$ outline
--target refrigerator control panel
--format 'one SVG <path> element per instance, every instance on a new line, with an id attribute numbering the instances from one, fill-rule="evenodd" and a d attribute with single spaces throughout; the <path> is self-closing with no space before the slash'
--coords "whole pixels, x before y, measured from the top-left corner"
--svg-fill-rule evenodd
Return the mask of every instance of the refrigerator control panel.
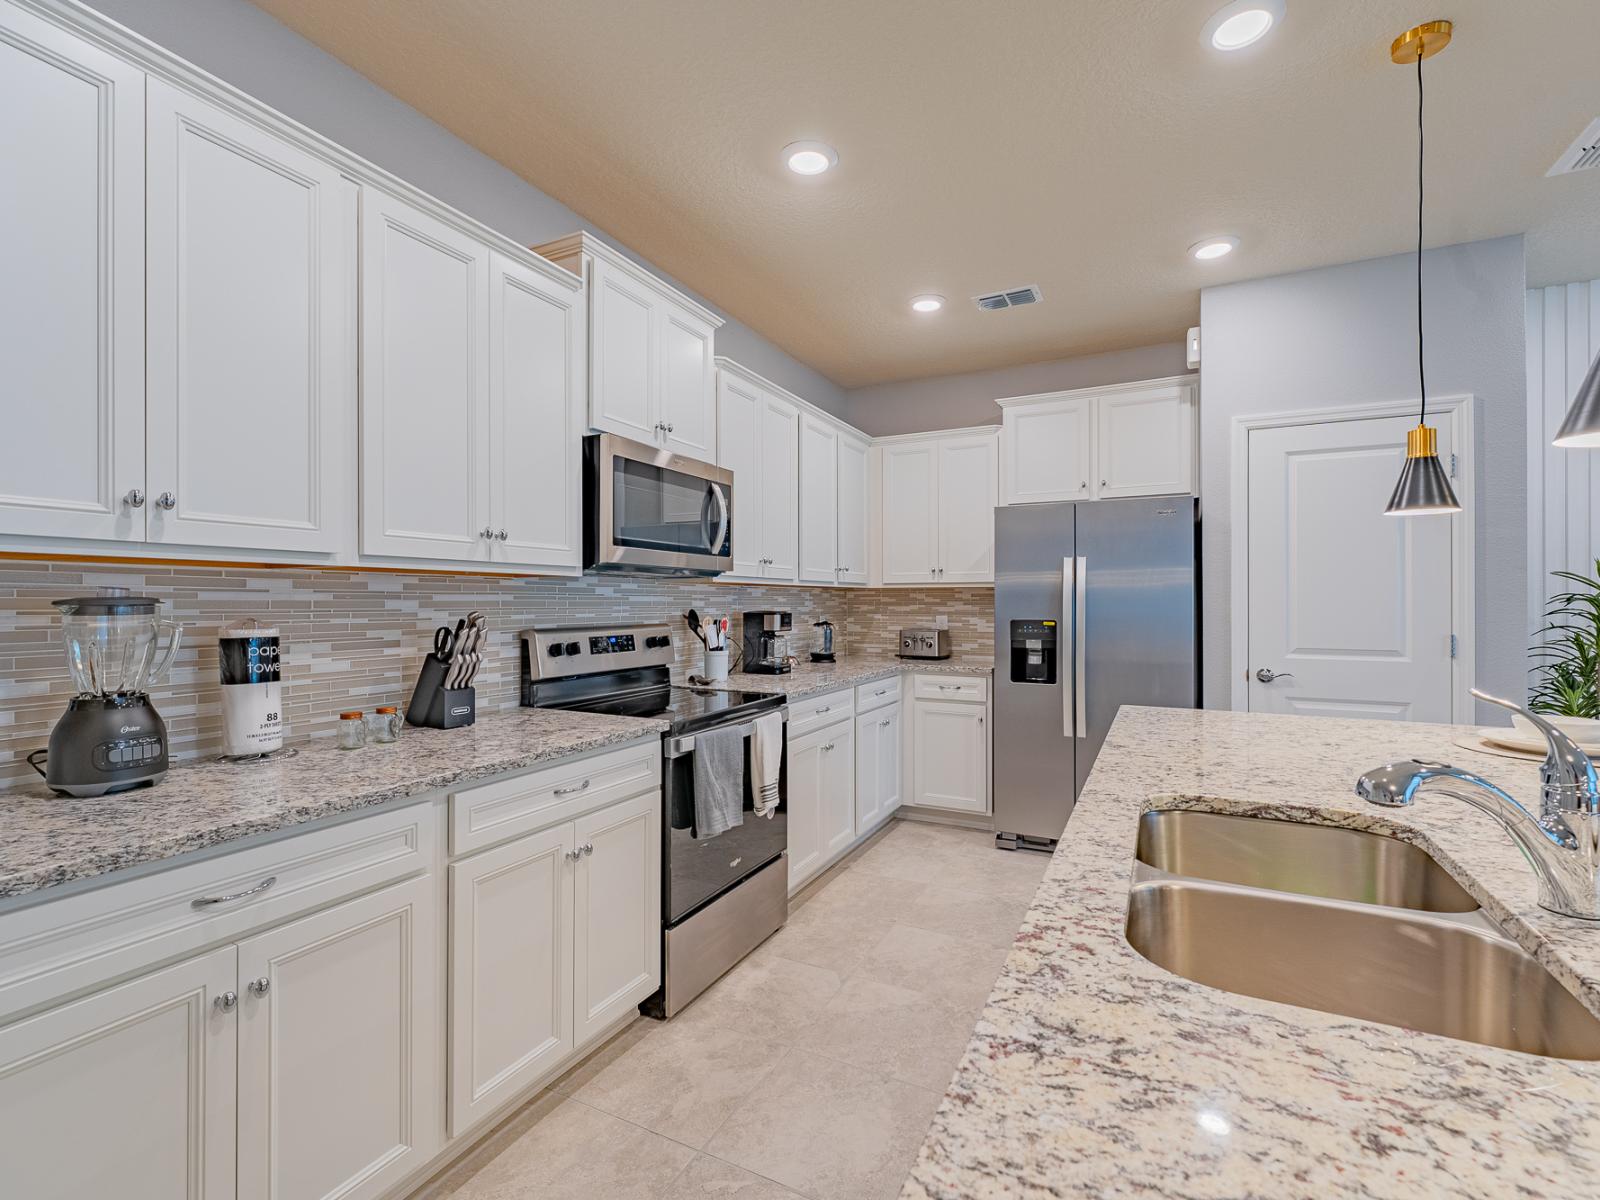
<path id="1" fill-rule="evenodd" d="M 1051 685 L 1057 681 L 1058 635 L 1058 622 L 1051 619 L 1031 619 L 1010 621 L 1010 679 L 1017 683 Z"/>

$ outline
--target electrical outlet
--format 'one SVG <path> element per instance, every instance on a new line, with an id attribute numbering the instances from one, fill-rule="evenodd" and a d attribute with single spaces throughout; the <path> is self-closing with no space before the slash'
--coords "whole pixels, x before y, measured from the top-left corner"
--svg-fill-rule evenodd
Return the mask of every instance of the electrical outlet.
<path id="1" fill-rule="evenodd" d="M 935 627 L 939 629 L 949 629 L 949 620 L 947 615 L 941 614 L 935 617 Z"/>

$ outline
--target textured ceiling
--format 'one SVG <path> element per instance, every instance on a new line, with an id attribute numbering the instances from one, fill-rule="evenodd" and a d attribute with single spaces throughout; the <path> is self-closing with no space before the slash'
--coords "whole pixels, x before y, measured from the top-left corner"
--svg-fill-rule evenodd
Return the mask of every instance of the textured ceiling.
<path id="1" fill-rule="evenodd" d="M 1386 57 L 1389 39 L 1410 24 L 1445 15 L 1456 21 L 1456 42 L 1427 64 L 1430 246 L 1527 231 L 1530 284 L 1600 277 L 1600 171 L 1548 180 L 1543 172 L 1600 109 L 1600 1 L 1289 0 L 1285 22 L 1258 46 L 1226 56 L 1200 45 L 1199 30 L 1220 0 L 674 0 L 254 0 L 258 5 L 846 387 L 1090 353 L 1177 338 L 1197 318 L 1200 287 L 1405 250 L 1414 236 L 1415 81 Z M 841 164 L 829 175 L 803 180 L 780 166 L 779 148 L 804 137 L 836 145 Z M 1042 285 L 1044 304 L 1000 314 L 978 314 L 968 296 L 1025 282 Z M 1185 249 L 1204 234 L 1236 233 L 1243 246 L 1220 263 L 1194 263 Z M 920 292 L 944 293 L 953 303 L 932 319 L 911 314 L 906 301 Z"/>

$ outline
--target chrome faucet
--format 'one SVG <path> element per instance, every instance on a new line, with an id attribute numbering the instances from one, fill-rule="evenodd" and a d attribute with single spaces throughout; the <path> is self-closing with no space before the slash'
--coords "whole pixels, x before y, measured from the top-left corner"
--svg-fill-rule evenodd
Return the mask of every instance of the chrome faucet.
<path id="1" fill-rule="evenodd" d="M 1474 697 L 1523 715 L 1544 735 L 1548 750 L 1541 769 L 1542 791 L 1538 818 L 1503 789 L 1476 775 L 1444 763 L 1408 760 L 1385 765 L 1360 776 L 1355 793 L 1373 804 L 1390 807 L 1410 806 L 1421 792 L 1437 792 L 1468 803 L 1498 819 L 1530 863 L 1538 880 L 1538 904 L 1558 914 L 1590 920 L 1600 920 L 1600 785 L 1593 762 L 1569 737 L 1542 717 L 1513 702 L 1472 689 Z"/>

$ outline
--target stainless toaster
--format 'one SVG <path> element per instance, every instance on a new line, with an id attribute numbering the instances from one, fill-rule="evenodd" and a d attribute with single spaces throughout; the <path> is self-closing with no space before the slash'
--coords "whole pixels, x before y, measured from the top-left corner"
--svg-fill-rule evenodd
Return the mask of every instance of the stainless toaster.
<path id="1" fill-rule="evenodd" d="M 899 636 L 900 644 L 898 657 L 926 659 L 945 659 L 950 657 L 951 647 L 949 630 L 944 628 L 923 627 L 902 629 Z"/>

